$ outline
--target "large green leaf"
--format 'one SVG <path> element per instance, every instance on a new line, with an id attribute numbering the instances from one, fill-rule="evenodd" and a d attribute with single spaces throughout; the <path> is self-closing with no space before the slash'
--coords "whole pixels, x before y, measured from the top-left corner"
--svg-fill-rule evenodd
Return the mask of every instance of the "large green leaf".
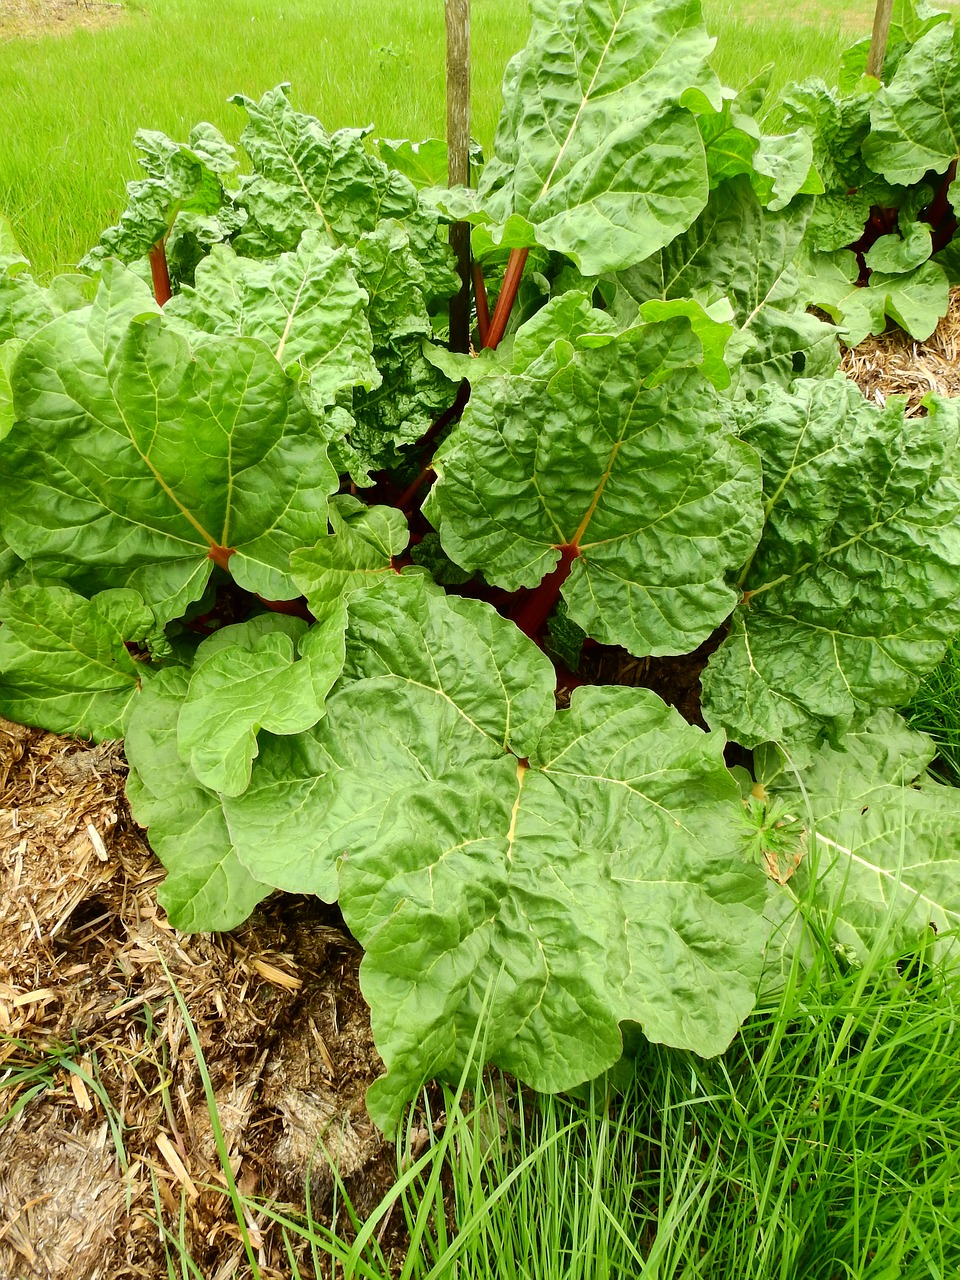
<path id="1" fill-rule="evenodd" d="M 758 778 L 768 796 L 787 808 L 793 819 L 796 871 L 789 883 L 792 891 L 818 907 L 836 946 L 862 961 L 876 945 L 888 953 L 926 941 L 933 956 L 957 958 L 960 923 L 960 791 L 937 782 L 924 772 L 936 750 L 928 739 L 907 729 L 902 720 L 889 711 L 876 714 L 861 732 L 847 735 L 838 748 L 823 746 L 808 764 L 796 767 L 776 747 L 764 747 L 756 756 Z"/>
<path id="2" fill-rule="evenodd" d="M 741 176 L 721 185 L 694 226 L 649 260 L 615 276 L 617 288 L 610 309 L 622 324 L 635 324 L 641 307 L 652 299 L 699 298 L 707 307 L 729 298 L 738 332 L 727 350 L 734 390 L 753 396 L 771 381 L 787 387 L 799 373 L 814 376 L 832 372 L 840 361 L 835 329 L 806 314 L 806 299 L 799 291 L 799 277 L 793 264 L 806 229 L 811 202 L 798 201 L 780 213 L 764 210 L 748 180 Z"/>
<path id="3" fill-rule="evenodd" d="M 485 165 L 476 199 L 452 197 L 450 212 L 493 227 L 494 241 L 508 247 L 540 245 L 569 255 L 587 276 L 625 267 L 660 249 L 691 224 L 705 204 L 709 190 L 704 147 L 692 107 L 720 110 L 720 85 L 707 61 L 715 42 L 706 34 L 698 0 L 533 0 L 533 28 L 526 48 L 509 63 L 504 81 L 504 105 L 495 143 L 496 157 Z"/>
<path id="4" fill-rule="evenodd" d="M 856 255 L 847 249 L 830 253 L 813 253 L 803 262 L 801 288 L 803 297 L 830 315 L 841 326 L 844 342 L 854 348 L 869 335 L 884 333 L 889 317 L 917 339 L 923 341 L 930 337 L 949 307 L 949 283 L 945 270 L 937 262 L 925 261 L 912 269 L 891 273 L 873 269 L 866 287 L 860 283 L 860 268 Z M 900 250 L 899 255 L 878 240 L 879 248 L 873 262 L 908 261 L 908 247 Z M 881 240 L 897 240 L 898 245 L 907 246 L 907 241 L 891 236 Z"/>
<path id="5" fill-rule="evenodd" d="M 287 599 L 299 594 L 288 574 L 290 551 L 313 542 L 326 527 L 326 497 L 338 483 L 321 440 L 294 384 L 259 340 L 198 335 L 192 346 L 162 325 L 143 285 L 116 263 L 107 263 L 95 306 L 54 320 L 26 343 L 17 360 L 13 379 L 16 413 L 22 424 L 0 444 L 0 526 L 13 551 L 60 576 L 68 565 L 98 586 L 133 586 L 169 620 L 202 592 L 218 548 L 233 550 L 229 570 L 241 585 L 270 599 Z"/>
<path id="6" fill-rule="evenodd" d="M 238 846 L 256 874 L 286 888 L 297 886 L 332 901 L 337 896 L 336 861 L 345 850 L 362 847 L 375 832 L 382 810 L 409 789 L 425 789 L 457 767 L 515 775 L 516 761 L 504 754 L 510 749 L 522 756 L 531 750 L 554 705 L 555 672 L 545 657 L 515 628 L 479 602 L 446 597 L 421 576 L 403 577 L 391 573 L 368 603 L 368 591 L 351 598 L 345 680 L 328 699 L 326 720 L 313 733 L 287 739 L 264 737 L 248 791 L 225 805 Z M 425 714 L 424 729 L 435 742 L 434 773 L 405 745 Z"/>
<path id="7" fill-rule="evenodd" d="M 960 72 L 960 25 L 944 22 L 929 29 L 902 58 L 892 82 L 879 91 L 871 109 L 871 131 L 863 146 L 863 154 L 867 163 L 890 182 L 908 185 L 919 182 L 930 169 L 942 174 L 960 154 L 960 104 L 956 90 Z"/>
<path id="8" fill-rule="evenodd" d="M 142 641 L 156 630 L 155 618 L 136 591 L 119 589 L 102 592 L 89 601 L 65 587 L 56 585 L 7 587 L 0 596 L 0 712 L 14 721 L 99 740 L 122 737 L 125 718 L 149 668 L 134 658 L 125 646 Z"/>
<path id="9" fill-rule="evenodd" d="M 419 214 L 418 192 L 408 178 L 389 168 L 366 148 L 363 141 L 369 130 L 343 129 L 329 135 L 315 118 L 293 110 L 282 85 L 264 94 L 258 103 L 239 93 L 230 100 L 245 108 L 248 120 L 240 141 L 253 163 L 254 174 L 243 177 L 238 202 L 249 211 L 251 221 L 240 240 L 259 256 L 272 256 L 283 250 L 295 250 L 305 230 L 321 231 L 335 244 L 353 244 L 365 232 L 373 231 L 382 219 L 402 219 Z"/>
<path id="10" fill-rule="evenodd" d="M 332 498 L 329 508 L 329 518 L 333 532 L 320 540 L 315 546 L 294 552 L 291 558 L 291 571 L 297 584 L 305 594 L 310 608 L 316 618 L 327 616 L 349 593 L 373 584 L 377 576 L 395 573 L 392 558 L 405 550 L 410 537 L 406 517 L 396 508 L 379 506 L 368 507 L 347 494 Z"/>
<path id="11" fill-rule="evenodd" d="M 902 402 L 893 398 L 884 410 L 868 402 L 851 382 L 838 379 L 800 382 L 791 396 L 776 388 L 764 394 L 741 432 L 763 458 L 765 527 L 758 549 L 741 580 L 745 596 L 734 617 L 731 634 L 711 660 L 702 678 L 705 716 L 746 747 L 772 739 L 790 743 L 827 731 L 833 738 L 873 707 L 904 705 L 960 627 L 960 419 L 955 402 L 930 399 L 927 416 L 904 419 Z"/>
<path id="12" fill-rule="evenodd" d="M 252 762 L 258 752 L 257 735 L 261 728 L 273 734 L 298 734 L 310 728 L 322 717 L 325 697 L 343 668 L 346 615 L 343 606 L 331 611 L 324 625 L 311 628 L 302 620 L 275 613 L 222 629 L 200 645 L 194 658 L 189 685 L 177 726 L 178 748 L 198 781 L 209 789 L 230 796 L 240 795 L 249 784 Z"/>
<path id="13" fill-rule="evenodd" d="M 484 1026 L 486 1055 L 538 1089 L 566 1089 L 610 1067 L 622 1051 L 619 1022 L 639 1023 L 648 1039 L 693 1049 L 706 1057 L 721 1052 L 752 1005 L 759 964 L 761 877 L 736 852 L 736 788 L 722 764 L 722 743 L 690 727 L 648 691 L 592 688 L 577 691 L 569 711 L 557 713 L 525 769 L 493 795 L 454 784 L 429 803 L 410 796 L 370 845 L 343 861 L 341 900 L 348 923 L 367 948 L 361 978 L 387 1075 L 370 1090 L 367 1103 L 379 1123 L 390 1125 L 425 1074 L 459 1069 L 468 1054 L 486 993 L 494 993 Z"/>
<path id="14" fill-rule="evenodd" d="M 228 930 L 241 923 L 272 889 L 256 881 L 239 861 L 228 833 L 218 795 L 199 784 L 177 749 L 177 724 L 190 677 L 185 669 L 173 667 L 159 672 L 145 687 L 134 704 L 125 736 L 125 751 L 130 767 L 126 791 L 136 821 L 149 829 L 151 846 L 170 874 L 157 895 L 175 927 L 185 930 Z"/>
<path id="15" fill-rule="evenodd" d="M 475 387 L 462 421 L 434 458 L 438 479 L 423 510 L 440 533 L 445 552 L 464 569 L 481 569 L 487 580 L 508 590 L 535 586 L 558 565 L 563 547 L 578 553 L 562 590 L 571 618 L 597 640 L 623 645 L 636 655 L 690 652 L 720 624 L 737 602 L 731 576 L 739 558 L 749 555 L 759 533 L 759 473 L 756 455 L 725 430 L 712 392 L 695 366 L 703 360 L 703 348 L 684 317 L 642 326 L 613 336 L 602 314 L 588 333 L 579 332 L 562 298 L 547 305 L 535 325 L 541 352 L 522 368 L 520 336 L 511 373 L 487 376 Z"/>
<path id="16" fill-rule="evenodd" d="M 187 144 L 178 143 L 157 131 L 139 130 L 135 139 L 139 162 L 148 177 L 127 184 L 128 205 L 116 225 L 108 228 L 81 265 L 96 268 L 109 256 L 132 262 L 148 254 L 152 247 L 166 238 L 179 214 L 214 218 L 228 201 L 221 179 L 236 168 L 235 150 L 211 124 L 201 123 L 192 130 Z"/>
<path id="17" fill-rule="evenodd" d="M 436 594 L 420 579 L 394 579 L 352 600 L 345 681 L 328 701 L 325 721 L 301 739 L 266 740 L 249 791 L 225 807 L 241 856 L 257 877 L 330 893 L 339 859 L 344 917 L 367 950 L 361 978 L 388 1073 L 367 1098 L 375 1119 L 389 1127 L 425 1076 L 463 1066 L 487 992 L 493 993 L 484 1027 L 486 1054 L 539 1089 L 567 1088 L 612 1065 L 622 1051 L 618 1023 L 638 1022 L 650 1038 L 712 1054 L 723 1049 L 752 1005 L 762 949 L 763 877 L 739 856 L 739 791 L 723 764 L 723 739 L 691 727 L 647 690 L 579 689 L 569 711 L 554 712 L 551 663 L 487 605 Z"/>
<path id="18" fill-rule="evenodd" d="M 209 333 L 261 338 L 291 375 L 305 378 L 312 404 L 319 409 L 333 403 L 342 390 L 359 384 L 370 390 L 381 381 L 372 357 L 372 337 L 365 313 L 367 298 L 356 279 L 348 250 L 333 250 L 316 232 L 306 232 L 297 250 L 267 261 L 238 257 L 229 246 L 217 245 L 196 269 L 194 287 L 187 286 L 166 305 L 165 312 Z"/>

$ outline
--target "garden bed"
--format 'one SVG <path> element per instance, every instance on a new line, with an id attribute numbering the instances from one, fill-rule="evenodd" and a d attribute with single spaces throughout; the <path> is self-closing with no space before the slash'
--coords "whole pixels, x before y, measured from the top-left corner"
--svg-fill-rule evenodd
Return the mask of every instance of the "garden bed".
<path id="1" fill-rule="evenodd" d="M 164 1248 L 156 1222 L 158 1202 L 168 1228 L 182 1221 L 185 1244 L 205 1276 L 225 1280 L 241 1266 L 244 1250 L 229 1201 L 189 1030 L 170 988 L 175 982 L 199 1038 L 240 1191 L 302 1212 L 306 1179 L 310 1178 L 318 1217 L 329 1212 L 333 1162 L 359 1211 L 369 1212 L 395 1178 L 395 1155 L 365 1114 L 364 1090 L 382 1071 L 358 982 L 359 951 L 336 911 L 311 898 L 274 894 L 238 930 L 222 935 L 176 933 L 157 905 L 155 891 L 164 874 L 129 815 L 123 793 L 126 767 L 118 745 L 89 746 L 0 720 L 0 1066 L 8 1075 L 3 1111 L 22 1106 L 0 1136 L 0 1276 L 49 1280 L 114 1280 L 165 1275 Z M 844 368 L 874 401 L 905 392 L 915 413 L 927 391 L 959 394 L 960 291 L 954 292 L 949 313 L 927 344 L 893 333 L 869 340 L 845 356 Z M 690 671 L 672 691 L 659 664 L 617 659 L 607 650 L 597 676 L 607 682 L 650 683 L 694 719 Z M 265 1277 L 286 1274 L 282 1241 L 253 1213 L 247 1225 Z"/>

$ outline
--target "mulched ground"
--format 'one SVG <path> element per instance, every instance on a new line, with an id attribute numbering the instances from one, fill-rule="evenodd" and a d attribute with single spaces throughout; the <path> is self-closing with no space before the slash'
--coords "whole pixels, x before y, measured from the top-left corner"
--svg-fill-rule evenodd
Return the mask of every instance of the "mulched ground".
<path id="1" fill-rule="evenodd" d="M 182 994 L 199 1035 L 240 1188 L 302 1210 L 307 1172 L 320 1210 L 329 1196 L 332 1160 L 361 1210 L 372 1209 L 394 1177 L 394 1146 L 384 1142 L 365 1114 L 364 1091 L 381 1070 L 357 980 L 360 950 L 343 928 L 336 911 L 313 900 L 277 894 L 243 927 L 228 935 L 183 935 L 173 932 L 154 898 L 162 870 L 130 818 L 122 795 L 126 770 L 119 744 L 94 747 L 0 721 L 0 1073 L 0 1113 L 26 1097 L 21 1068 L 57 1058 L 75 1063 L 85 1075 L 54 1067 L 52 1087 L 33 1099 L 0 1132 L 0 1276 L 5 1280 L 109 1280 L 167 1275 L 157 1226 L 153 1186 L 157 1187 L 168 1224 L 178 1224 L 183 1207 L 190 1251 L 205 1275 L 218 1280 L 246 1272 L 239 1235 L 223 1195 L 204 1186 L 224 1186 L 197 1064 L 165 967 Z M 252 1215 L 265 1280 L 282 1275 L 280 1242 Z M 119 1160 L 96 1080 L 122 1125 L 125 1161 Z"/>
<path id="2" fill-rule="evenodd" d="M 182 1230 L 192 1255 L 206 1280 L 228 1280 L 249 1274 L 224 1187 L 195 1055 L 170 983 L 176 983 L 198 1032 L 238 1183 L 247 1194 L 302 1213 L 306 1180 L 310 1177 L 316 1214 L 329 1220 L 333 1163 L 361 1213 L 371 1211 L 394 1178 L 395 1156 L 365 1115 L 364 1090 L 381 1071 L 358 983 L 359 951 L 335 911 L 312 899 L 276 894 L 231 935 L 180 935 L 170 928 L 154 897 L 163 872 L 130 817 L 123 795 L 125 766 L 119 745 L 92 746 L 0 721 L 0 1116 L 21 1107 L 0 1132 L 0 1280 L 159 1280 L 168 1274 L 155 1203 L 169 1229 Z M 844 369 L 880 404 L 891 394 L 907 394 L 913 414 L 928 391 L 960 395 L 960 296 L 954 293 L 950 313 L 930 343 L 918 344 L 898 333 L 868 340 L 844 359 Z M 603 653 L 595 677 L 611 682 L 650 684 L 695 719 L 705 654 L 654 663 Z M 265 1280 L 290 1277 L 281 1242 L 262 1214 L 251 1213 L 248 1225 Z M 48 1086 L 31 1096 L 27 1070 L 45 1064 Z M 122 1132 L 122 1157 L 111 1130 L 111 1115 Z"/>

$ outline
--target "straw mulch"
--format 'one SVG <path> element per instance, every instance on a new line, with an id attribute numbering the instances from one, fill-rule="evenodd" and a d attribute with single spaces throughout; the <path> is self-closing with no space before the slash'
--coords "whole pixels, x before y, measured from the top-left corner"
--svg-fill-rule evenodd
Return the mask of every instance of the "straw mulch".
<path id="1" fill-rule="evenodd" d="M 918 342 L 897 328 L 876 337 L 869 337 L 855 349 L 845 351 L 841 367 L 848 377 L 856 382 L 865 396 L 883 406 L 891 395 L 905 395 L 908 401 L 908 417 L 923 412 L 920 401 L 931 392 L 950 397 L 960 396 L 960 289 L 951 290 L 949 310 L 930 339 L 923 343 Z"/>
<path id="2" fill-rule="evenodd" d="M 237 1181 L 245 1193 L 302 1209 L 308 1175 L 321 1215 L 335 1165 L 359 1205 L 369 1211 L 392 1180 L 395 1158 L 365 1114 L 364 1089 L 381 1070 L 357 980 L 359 952 L 333 910 L 313 901 L 275 894 L 246 926 L 227 936 L 181 935 L 171 930 L 154 896 L 163 872 L 129 817 L 123 794 L 125 767 L 119 744 L 93 747 L 0 721 L 0 1115 L 23 1106 L 0 1131 L 0 1280 L 100 1280 L 167 1276 L 156 1204 L 168 1229 L 183 1227 L 193 1257 L 209 1280 L 247 1274 L 238 1228 L 222 1190 L 224 1183 L 195 1056 L 164 965 L 181 993 L 198 1032 Z M 266 1279 L 288 1274 L 278 1239 L 253 1211 L 248 1224 Z M 31 1097 L 30 1088 L 41 1077 L 46 1087 Z"/>

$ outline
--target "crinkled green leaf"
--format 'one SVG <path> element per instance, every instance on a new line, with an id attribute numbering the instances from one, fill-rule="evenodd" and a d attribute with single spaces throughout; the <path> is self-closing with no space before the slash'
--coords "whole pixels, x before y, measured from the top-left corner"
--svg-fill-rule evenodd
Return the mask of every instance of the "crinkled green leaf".
<path id="1" fill-rule="evenodd" d="M 708 309 L 699 302 L 692 299 L 661 300 L 656 298 L 639 305 L 639 318 L 645 322 L 660 323 L 679 317 L 685 318 L 702 346 L 702 359 L 698 362 L 705 377 L 720 391 L 731 385 L 731 375 L 724 358 L 726 347 L 736 328 L 731 322 L 732 309 L 726 301 L 718 302 Z"/>
<path id="2" fill-rule="evenodd" d="M 845 249 L 831 254 L 814 253 L 804 262 L 801 288 L 810 303 L 826 311 L 842 327 L 844 342 L 854 348 L 870 334 L 880 334 L 885 330 L 888 316 L 918 340 L 925 340 L 930 337 L 949 305 L 949 282 L 945 271 L 937 262 L 926 261 L 912 270 L 894 274 L 872 271 L 868 285 L 859 284 L 860 268 L 855 254 Z"/>
<path id="3" fill-rule="evenodd" d="M 450 213 L 493 226 L 494 239 L 505 247 L 542 245 L 570 256 L 586 275 L 623 268 L 657 251 L 690 225 L 707 202 L 708 184 L 704 147 L 693 111 L 721 105 L 719 83 L 707 61 L 714 43 L 707 34 L 696 0 L 534 0 L 532 31 L 526 48 L 509 63 L 504 81 L 504 105 L 495 143 L 496 157 L 485 165 L 475 201 L 463 194 L 450 198 Z"/>
<path id="4" fill-rule="evenodd" d="M 367 1094 L 373 1117 L 388 1128 L 427 1074 L 458 1071 L 466 1059 L 488 989 L 493 994 L 484 1025 L 486 1055 L 537 1089 L 568 1088 L 607 1069 L 623 1052 L 618 1023 L 640 1023 L 646 1037 L 711 1055 L 724 1048 L 753 1003 L 758 964 L 760 876 L 734 852 L 737 788 L 722 764 L 722 743 L 690 727 L 648 691 L 592 688 L 576 691 L 570 710 L 557 713 L 529 762 L 509 783 L 475 792 L 454 783 L 430 801 L 413 795 L 382 826 L 374 843 L 343 861 L 341 902 L 351 928 L 366 946 L 361 979 L 387 1073 Z"/>
<path id="5" fill-rule="evenodd" d="M 739 794 L 722 761 L 723 739 L 690 727 L 647 690 L 579 689 L 569 711 L 554 712 L 552 666 L 532 644 L 488 605 L 429 592 L 422 580 L 394 579 L 352 601 L 346 678 L 329 699 L 325 721 L 300 739 L 266 740 L 248 792 L 227 804 L 229 822 L 254 873 L 331 892 L 335 862 L 341 860 L 341 908 L 367 952 L 361 978 L 388 1073 L 367 1098 L 377 1122 L 389 1127 L 424 1077 L 463 1065 L 489 988 L 493 997 L 484 1026 L 486 1054 L 539 1089 L 570 1087 L 611 1065 L 622 1053 L 619 1022 L 639 1022 L 649 1037 L 712 1054 L 723 1049 L 752 1004 L 762 948 L 762 876 L 738 854 Z"/>
<path id="6" fill-rule="evenodd" d="M 376 229 L 361 236 L 354 247 L 352 257 L 357 279 L 369 296 L 369 321 L 376 343 L 383 344 L 411 335 L 432 336 L 433 332 L 428 306 L 433 299 L 450 297 L 460 289 L 449 248 L 433 236 L 412 236 L 410 226 L 393 220 L 385 220 Z"/>
<path id="7" fill-rule="evenodd" d="M 955 402 L 930 399 L 927 416 L 903 419 L 903 404 L 894 398 L 883 410 L 867 401 L 852 383 L 841 379 L 799 382 L 792 396 L 772 387 L 740 430 L 762 457 L 765 523 L 759 546 L 741 581 L 747 595 L 734 616 L 731 633 L 703 673 L 704 712 L 710 725 L 722 726 L 745 747 L 774 739 L 789 744 L 827 732 L 833 739 L 875 707 L 904 705 L 923 675 L 935 666 L 960 625 L 960 419 Z"/>
<path id="8" fill-rule="evenodd" d="M 840 362 L 835 329 L 806 314 L 806 301 L 799 290 L 799 279 L 793 264 L 807 225 L 809 201 L 776 213 L 763 210 L 747 179 L 742 176 L 718 188 L 695 226 L 645 263 L 615 276 L 617 290 L 610 308 L 621 324 L 635 324 L 643 306 L 653 299 L 698 299 L 711 310 L 722 299 L 729 299 L 738 331 L 727 350 L 734 390 L 752 396 L 772 381 L 788 386 L 798 374 L 830 374 Z"/>
<path id="9" fill-rule="evenodd" d="M 508 345 L 499 352 L 481 351 L 476 363 L 500 357 L 501 372 L 522 373 L 553 347 L 558 337 L 585 347 L 606 348 L 625 326 L 618 323 L 615 317 L 594 307 L 589 291 L 580 289 L 558 295 L 522 325 Z"/>
<path id="10" fill-rule="evenodd" d="M 169 274 L 177 289 L 194 283 L 197 268 L 206 258 L 213 246 L 221 244 L 233 238 L 245 224 L 247 215 L 244 210 L 233 204 L 223 204 L 214 215 L 180 211 L 164 244 Z"/>
<path id="11" fill-rule="evenodd" d="M 859 241 L 862 236 L 874 202 L 871 198 L 872 192 L 868 187 L 857 189 L 852 195 L 847 193 L 822 195 L 816 202 L 810 220 L 807 240 L 811 249 L 829 253 L 833 253 Z"/>
<path id="12" fill-rule="evenodd" d="M 797 194 L 821 194 L 825 189 L 812 161 L 812 143 L 804 129 L 790 134 L 763 136 L 753 159 L 754 171 L 767 181 L 759 186 L 763 201 L 773 212 L 786 208 Z"/>
<path id="13" fill-rule="evenodd" d="M 960 929 L 960 792 L 938 783 L 924 772 L 936 749 L 927 737 L 911 732 L 893 712 L 875 714 L 861 732 L 847 735 L 838 747 L 823 746 L 809 764 L 796 768 L 773 746 L 757 753 L 758 776 L 768 794 L 784 803 L 795 817 L 803 852 L 792 887 L 819 907 L 822 918 L 830 923 L 834 946 L 863 961 L 878 942 L 886 953 L 927 940 L 933 957 L 956 959 L 958 939 L 941 935 Z M 817 879 L 812 896 L 808 887 L 811 874 Z"/>
<path id="14" fill-rule="evenodd" d="M 305 595 L 311 612 L 319 618 L 338 608 L 341 601 L 355 590 L 372 585 L 378 576 L 395 573 L 391 560 L 406 548 L 409 538 L 409 530 L 403 513 L 392 507 L 379 506 L 369 507 L 346 494 L 331 499 L 329 506 L 329 517 L 333 532 L 311 547 L 294 552 L 291 558 L 291 571 L 295 582 Z"/>
<path id="15" fill-rule="evenodd" d="M 928 261 L 911 271 L 903 274 L 885 275 L 876 270 L 871 276 L 869 289 L 884 294 L 884 311 L 909 334 L 920 341 L 925 341 L 931 337 L 942 317 L 946 315 L 949 307 L 949 284 L 946 273 L 939 264 Z"/>
<path id="16" fill-rule="evenodd" d="M 907 185 L 919 182 L 930 169 L 942 174 L 960 153 L 960 104 L 956 90 L 960 74 L 960 25 L 951 22 L 935 25 L 925 33 L 902 58 L 892 81 L 878 92 L 871 109 L 871 131 L 863 146 L 864 160 L 890 182 Z"/>
<path id="17" fill-rule="evenodd" d="M 684 318 L 632 329 L 597 346 L 594 336 L 569 338 L 558 325 L 552 344 L 521 373 L 487 377 L 475 388 L 461 422 L 434 457 L 438 479 L 423 510 L 454 561 L 508 590 L 535 586 L 557 566 L 564 546 L 579 551 L 562 591 L 572 619 L 598 641 L 623 645 L 636 655 L 690 652 L 726 617 L 738 598 L 730 579 L 738 557 L 749 554 L 759 530 L 756 456 L 724 430 L 711 392 L 694 366 L 702 361 L 702 347 Z"/>
<path id="18" fill-rule="evenodd" d="M 221 177 L 237 168 L 234 150 L 211 124 L 203 123 L 192 130 L 187 144 L 178 143 L 157 131 L 139 130 L 135 139 L 139 163 L 149 176 L 126 184 L 128 204 L 116 225 L 107 229 L 96 246 L 80 265 L 97 268 L 108 255 L 130 263 L 148 254 L 153 246 L 165 239 L 180 212 L 214 217 L 227 200 Z"/>
<path id="19" fill-rule="evenodd" d="M 177 728 L 178 748 L 200 784 L 229 797 L 241 794 L 249 784 L 253 758 L 258 754 L 257 735 L 261 728 L 275 735 L 299 734 L 312 727 L 322 717 L 325 697 L 343 668 L 346 612 L 343 608 L 330 612 L 324 624 L 308 629 L 304 621 L 275 614 L 223 629 L 198 647 Z"/>
<path id="20" fill-rule="evenodd" d="M 118 264 L 108 264 L 94 307 L 58 318 L 29 340 L 18 357 L 13 380 L 17 417 L 24 423 L 0 444 L 0 526 L 11 547 L 24 559 L 74 567 L 101 586 L 132 586 L 169 620 L 199 595 L 212 567 L 209 553 L 216 547 L 235 549 L 229 568 L 239 584 L 270 599 L 292 598 L 298 593 L 288 574 L 290 551 L 313 542 L 326 523 L 326 497 L 338 483 L 322 443 L 293 383 L 259 340 L 198 335 L 193 345 L 160 324 L 144 301 L 145 288 Z"/>
<path id="21" fill-rule="evenodd" d="M 67 312 L 86 306 L 93 298 L 93 284 L 87 277 L 70 274 L 56 277 L 48 287 L 41 286 L 34 280 L 25 263 L 14 259 L 6 269 L 0 267 L 0 344 L 13 338 L 25 340 L 52 319 Z"/>
<path id="22" fill-rule="evenodd" d="M 850 188 L 861 186 L 869 174 L 861 154 L 861 146 L 869 131 L 871 105 L 877 84 L 862 87 L 848 95 L 828 86 L 820 77 L 814 77 L 789 87 L 782 96 L 787 128 L 801 128 L 810 136 L 813 146 L 813 162 L 828 193 L 847 192 Z"/>
<path id="23" fill-rule="evenodd" d="M 351 600 L 344 680 L 327 701 L 327 716 L 312 733 L 289 739 L 264 739 L 247 793 L 226 803 L 231 828 L 249 864 L 280 887 L 296 885 L 331 901 L 337 896 L 335 863 L 344 850 L 362 847 L 374 832 L 383 807 L 408 789 L 422 787 L 452 768 L 484 767 L 493 760 L 502 769 L 508 748 L 521 755 L 531 751 L 553 710 L 555 675 L 551 664 L 527 638 L 483 603 L 446 596 L 422 577 L 390 574 L 375 592 L 361 592 Z M 434 739 L 438 754 L 432 776 L 403 744 L 422 730 Z M 358 780 L 353 767 L 354 758 L 365 762 Z M 368 799 L 359 798 L 358 786 L 368 788 Z"/>
<path id="24" fill-rule="evenodd" d="M 400 173 L 391 170 L 363 145 L 368 129 L 343 129 L 329 135 L 315 118 L 293 110 L 282 85 L 264 94 L 258 103 L 240 93 L 230 99 L 246 110 L 248 121 L 240 140 L 253 165 L 254 173 L 241 179 L 239 201 L 249 212 L 253 224 L 244 237 L 255 229 L 268 256 L 296 248 L 305 230 L 323 231 L 336 244 L 352 244 L 365 232 L 373 231 L 382 219 L 403 219 L 418 212 L 419 202 L 415 186 Z"/>
<path id="25" fill-rule="evenodd" d="M 0 343 L 0 441 L 6 436 L 14 425 L 13 397 L 10 376 L 14 361 L 23 343 L 16 338 Z"/>
<path id="26" fill-rule="evenodd" d="M 886 326 L 885 304 L 886 293 L 859 285 L 860 270 L 855 253 L 848 250 L 840 250 L 830 253 L 812 253 L 804 260 L 802 270 L 802 291 L 809 302 L 827 313 L 841 327 L 844 340 L 849 347 L 855 347 L 869 335 L 882 333 Z"/>
<path id="27" fill-rule="evenodd" d="M 33 278 L 27 269 L 15 265 L 12 270 L 0 271 L 0 342 L 15 339 L 24 340 L 56 316 L 46 291 Z"/>
<path id="28" fill-rule="evenodd" d="M 931 228 L 927 223 L 915 222 L 907 227 L 903 235 L 893 234 L 880 237 L 865 255 L 866 266 L 872 270 L 888 274 L 904 273 L 912 270 L 929 259 L 932 247 Z"/>
<path id="29" fill-rule="evenodd" d="M 727 99 L 719 112 L 702 115 L 699 124 L 705 145 L 711 190 L 730 178 L 745 174 L 749 178 L 761 203 L 775 210 L 785 208 L 800 191 L 821 192 L 823 188 L 813 167 L 813 144 L 805 129 L 783 136 L 763 135 L 758 122 L 743 110 L 740 100 Z"/>
<path id="30" fill-rule="evenodd" d="M 136 592 L 129 590 L 104 591 L 89 601 L 64 586 L 50 585 L 7 587 L 0 596 L 0 713 L 15 721 L 97 740 L 122 737 L 125 717 L 149 669 L 131 655 L 125 644 L 141 642 L 157 628 L 153 614 Z"/>
<path id="31" fill-rule="evenodd" d="M 446 184 L 448 171 L 448 149 L 445 140 L 434 138 L 418 141 L 382 139 L 376 141 L 376 152 L 389 168 L 400 172 L 418 187 L 441 187 Z"/>
<path id="32" fill-rule="evenodd" d="M 257 882 L 237 858 L 217 795 L 199 784 L 177 749 L 177 725 L 190 674 L 184 668 L 171 667 L 158 672 L 137 698 L 126 730 L 125 751 L 131 770 L 127 783 L 127 796 L 137 823 L 148 828 L 151 846 L 170 874 L 157 895 L 174 927 L 185 930 L 228 930 L 243 922 L 258 903 L 271 892 L 271 887 Z"/>
<path id="33" fill-rule="evenodd" d="M 414 336 L 376 347 L 374 355 L 382 380 L 381 386 L 372 390 L 355 389 L 351 407 L 354 420 L 341 444 L 333 450 L 338 469 L 348 472 L 359 485 L 370 485 L 368 471 L 395 467 L 401 460 L 400 447 L 416 443 L 453 403 L 458 388 L 433 362 L 424 356 L 422 339 Z"/>
<path id="34" fill-rule="evenodd" d="M 297 250 L 265 262 L 237 256 L 227 245 L 217 245 L 196 269 L 194 287 L 187 286 L 165 306 L 165 313 L 191 326 L 219 335 L 243 335 L 261 339 L 290 374 L 306 379 L 311 403 L 319 409 L 333 403 L 340 391 L 351 386 L 376 387 L 380 379 L 372 358 L 372 337 L 365 313 L 367 299 L 356 278 L 348 250 L 333 250 L 317 232 L 306 232 Z"/>

